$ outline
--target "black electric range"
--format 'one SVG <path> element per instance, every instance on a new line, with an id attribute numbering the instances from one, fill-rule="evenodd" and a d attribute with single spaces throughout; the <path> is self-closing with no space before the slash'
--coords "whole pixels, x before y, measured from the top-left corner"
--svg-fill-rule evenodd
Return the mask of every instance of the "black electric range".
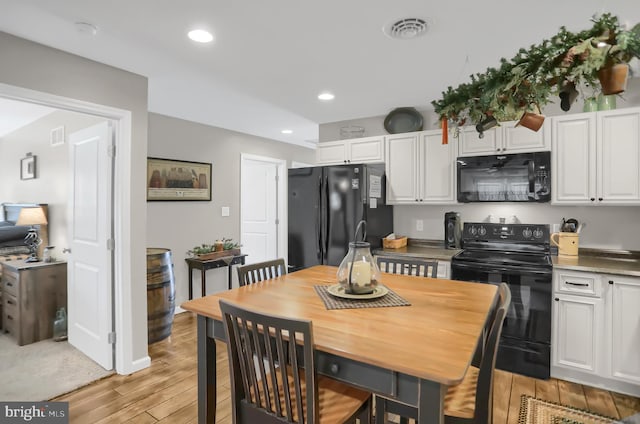
<path id="1" fill-rule="evenodd" d="M 549 225 L 524 224 L 464 223 L 462 239 L 462 250 L 452 258 L 452 279 L 494 284 L 507 283 L 511 291 L 512 299 L 504 324 L 496 362 L 497 368 L 538 378 L 548 379 L 550 374 L 550 361 L 552 290 L 552 265 L 549 249 Z"/>

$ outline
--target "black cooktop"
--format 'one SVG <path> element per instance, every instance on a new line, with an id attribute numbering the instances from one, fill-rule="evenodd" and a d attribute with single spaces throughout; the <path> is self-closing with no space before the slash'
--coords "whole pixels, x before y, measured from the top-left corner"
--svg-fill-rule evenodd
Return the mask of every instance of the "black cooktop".
<path id="1" fill-rule="evenodd" d="M 454 256 L 452 260 L 456 262 L 460 262 L 478 264 L 483 264 L 489 266 L 516 266 L 539 267 L 542 269 L 552 269 L 552 264 L 550 254 L 538 253 L 527 254 L 529 253 L 503 251 L 485 250 L 473 250 L 465 249 Z"/>

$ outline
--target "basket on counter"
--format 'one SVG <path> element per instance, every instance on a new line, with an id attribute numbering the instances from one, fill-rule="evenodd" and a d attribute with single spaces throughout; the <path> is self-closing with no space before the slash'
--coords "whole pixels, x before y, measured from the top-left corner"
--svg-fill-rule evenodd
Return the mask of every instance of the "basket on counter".
<path id="1" fill-rule="evenodd" d="M 382 240 L 383 248 L 390 249 L 396 249 L 401 248 L 407 246 L 407 237 L 402 237 L 396 236 L 396 238 L 392 239 L 383 238 Z"/>

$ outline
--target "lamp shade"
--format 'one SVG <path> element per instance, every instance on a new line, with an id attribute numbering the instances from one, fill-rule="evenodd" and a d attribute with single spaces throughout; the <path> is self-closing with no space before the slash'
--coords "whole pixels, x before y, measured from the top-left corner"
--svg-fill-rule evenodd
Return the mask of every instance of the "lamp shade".
<path id="1" fill-rule="evenodd" d="M 19 214 L 18 219 L 15 225 L 43 225 L 47 224 L 47 219 L 41 207 L 29 207 L 27 208 L 22 208 Z"/>

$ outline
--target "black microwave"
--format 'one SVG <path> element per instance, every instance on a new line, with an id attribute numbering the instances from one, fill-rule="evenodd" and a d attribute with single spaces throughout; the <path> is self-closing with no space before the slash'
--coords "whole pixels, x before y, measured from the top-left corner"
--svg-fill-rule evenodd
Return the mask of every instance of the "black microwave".
<path id="1" fill-rule="evenodd" d="M 527 153 L 484 156 L 462 157 L 457 157 L 457 202 L 549 202 L 551 198 L 551 169 L 550 164 L 551 156 L 549 151 Z"/>

